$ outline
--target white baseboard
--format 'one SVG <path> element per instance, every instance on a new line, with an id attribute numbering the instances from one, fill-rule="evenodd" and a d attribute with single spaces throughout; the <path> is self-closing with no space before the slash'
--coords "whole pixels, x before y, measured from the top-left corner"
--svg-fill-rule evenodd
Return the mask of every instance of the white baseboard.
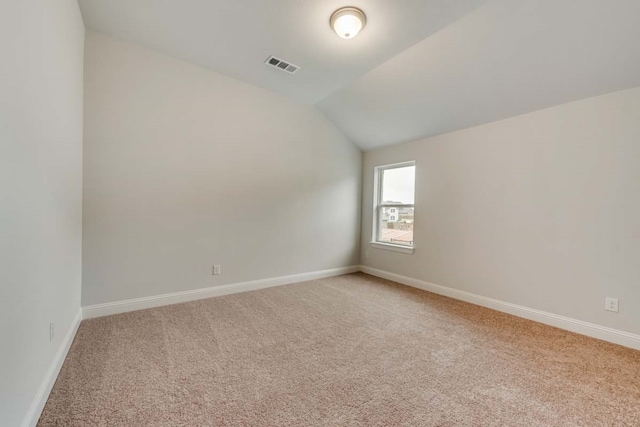
<path id="1" fill-rule="evenodd" d="M 226 295 L 284 285 L 352 273 L 360 271 L 360 265 L 352 266 L 291 275 L 218 286 L 160 295 L 87 306 L 82 308 L 83 319 L 93 318 L 167 305 Z"/>
<path id="2" fill-rule="evenodd" d="M 68 330 L 61 343 L 59 348 L 52 361 L 22 424 L 23 427 L 35 427 L 43 410 L 52 389 L 80 325 L 82 318 L 82 313 L 79 309 L 71 326 Z"/>
<path id="3" fill-rule="evenodd" d="M 413 287 L 485 307 L 573 332 L 606 341 L 635 349 L 640 351 L 640 336 L 630 333 L 542 311 L 482 296 L 448 287 L 435 284 L 366 266 L 361 266 L 362 272 Z"/>

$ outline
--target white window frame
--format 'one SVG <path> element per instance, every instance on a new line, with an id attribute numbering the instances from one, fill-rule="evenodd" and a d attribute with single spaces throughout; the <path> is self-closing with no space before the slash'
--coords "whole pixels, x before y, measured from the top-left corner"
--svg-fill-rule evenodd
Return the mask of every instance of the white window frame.
<path id="1" fill-rule="evenodd" d="M 411 245 L 396 244 L 385 242 L 379 240 L 382 217 L 382 210 L 385 208 L 413 208 L 415 213 L 415 204 L 392 204 L 382 204 L 382 187 L 384 171 L 394 169 L 413 166 L 417 166 L 415 161 L 410 161 L 394 164 L 378 166 L 374 168 L 374 185 L 373 212 L 372 237 L 371 246 L 375 248 L 389 250 L 407 254 L 414 254 L 415 242 Z M 415 228 L 415 216 L 414 218 L 414 230 Z"/>

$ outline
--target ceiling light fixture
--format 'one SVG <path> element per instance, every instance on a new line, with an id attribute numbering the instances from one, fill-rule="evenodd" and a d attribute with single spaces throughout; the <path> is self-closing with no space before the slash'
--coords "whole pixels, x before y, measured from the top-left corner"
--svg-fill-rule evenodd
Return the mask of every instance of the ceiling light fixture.
<path id="1" fill-rule="evenodd" d="M 336 32 L 338 36 L 344 39 L 350 39 L 356 36 L 366 24 L 366 18 L 363 12 L 359 9 L 352 7 L 345 7 L 335 11 L 330 18 L 330 24 L 332 29 Z"/>

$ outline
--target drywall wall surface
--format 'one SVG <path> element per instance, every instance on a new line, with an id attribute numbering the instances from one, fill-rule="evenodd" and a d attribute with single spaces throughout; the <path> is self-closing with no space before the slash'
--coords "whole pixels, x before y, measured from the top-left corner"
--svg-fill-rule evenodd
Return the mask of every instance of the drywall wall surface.
<path id="1" fill-rule="evenodd" d="M 365 153 L 363 171 L 362 263 L 368 266 L 477 294 L 633 333 L 640 333 L 640 151 L 640 87 L 574 102 L 497 122 Z M 409 255 L 370 247 L 374 166 L 416 160 L 415 254 Z M 604 311 L 607 296 L 620 299 L 619 313 Z"/>
<path id="2" fill-rule="evenodd" d="M 84 27 L 76 0 L 34 0 L 28 1 L 3 2 L 0 8 L 0 155 L 0 426 L 19 426 L 29 417 L 30 408 L 36 399 L 65 336 L 72 326 L 80 308 L 81 266 L 83 51 Z M 53 341 L 49 340 L 49 322 L 55 323 Z"/>
<path id="3" fill-rule="evenodd" d="M 83 239 L 83 306 L 346 266 L 359 263 L 361 152 L 316 109 L 292 102 L 279 95 L 190 64 L 88 30 L 85 53 L 84 220 Z M 213 264 L 221 264 L 221 275 L 212 275 Z"/>

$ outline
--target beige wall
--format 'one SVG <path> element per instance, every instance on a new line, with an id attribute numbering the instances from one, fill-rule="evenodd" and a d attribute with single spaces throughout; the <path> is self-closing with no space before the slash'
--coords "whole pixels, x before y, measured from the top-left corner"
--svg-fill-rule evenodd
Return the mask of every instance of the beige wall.
<path id="1" fill-rule="evenodd" d="M 640 87 L 580 101 L 469 129 L 365 153 L 363 171 L 362 263 L 368 266 L 485 296 L 634 333 L 640 333 Z M 370 248 L 374 166 L 409 160 L 417 161 L 415 255 L 410 255 Z M 606 296 L 620 298 L 620 312 L 616 314 L 603 310 Z"/>
<path id="2" fill-rule="evenodd" d="M 359 263 L 359 229 L 361 178 L 361 152 L 315 109 L 298 104 L 267 91 L 175 59 L 92 32 L 87 32 L 85 72 L 85 118 L 83 268 L 83 306 L 345 266 Z M 221 276 L 211 275 L 213 263 L 222 265 Z"/>
<path id="3" fill-rule="evenodd" d="M 28 419 L 30 405 L 35 401 L 39 388 L 45 381 L 47 372 L 80 310 L 81 270 L 82 150 L 83 55 L 84 26 L 75 0 L 4 1 L 0 9 L 0 359 L 0 426 L 19 426 Z M 49 322 L 55 323 L 55 338 L 49 342 Z"/>

